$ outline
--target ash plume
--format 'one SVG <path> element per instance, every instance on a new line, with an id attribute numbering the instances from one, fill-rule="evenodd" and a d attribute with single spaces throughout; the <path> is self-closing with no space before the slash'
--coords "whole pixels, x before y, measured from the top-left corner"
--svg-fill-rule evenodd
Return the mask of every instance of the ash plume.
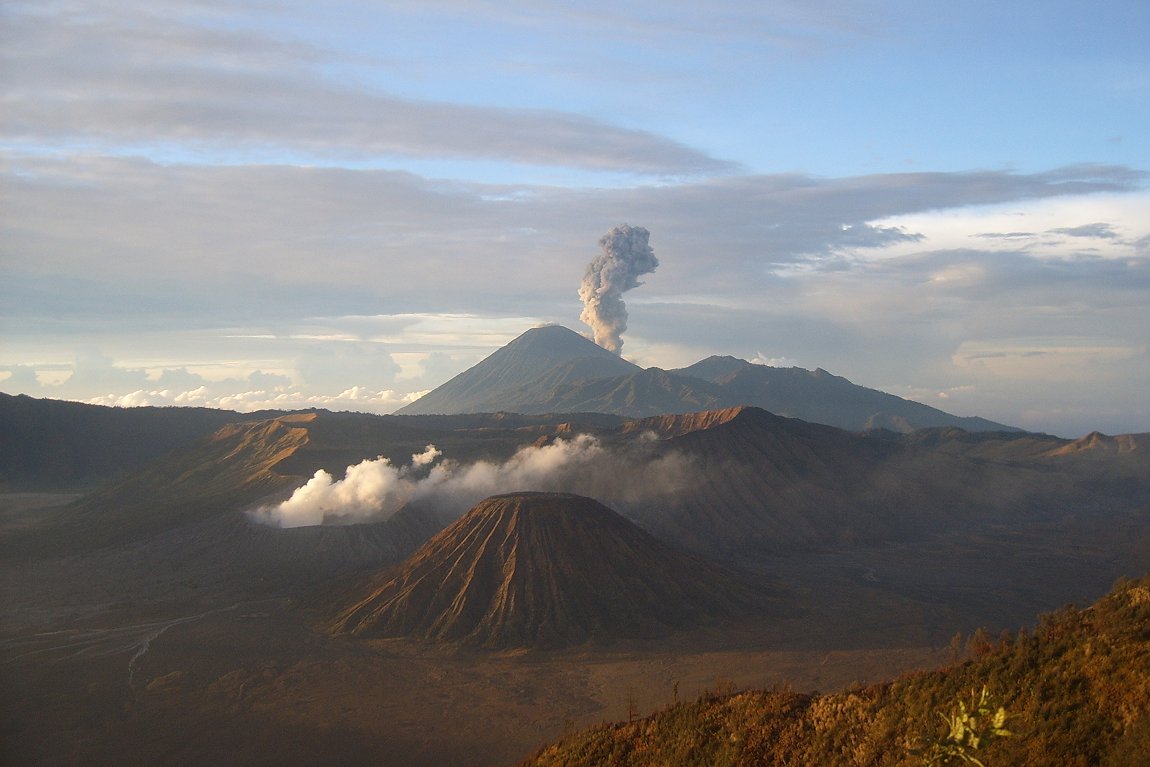
<path id="1" fill-rule="evenodd" d="M 647 229 L 623 224 L 608 231 L 599 241 L 603 252 L 588 265 L 579 290 L 579 296 L 584 305 L 580 319 L 591 328 L 595 343 L 616 354 L 621 354 L 622 342 L 621 335 L 626 330 L 628 314 L 621 294 L 642 284 L 637 277 L 654 271 L 658 266 L 658 261 L 648 243 L 650 233 Z"/>

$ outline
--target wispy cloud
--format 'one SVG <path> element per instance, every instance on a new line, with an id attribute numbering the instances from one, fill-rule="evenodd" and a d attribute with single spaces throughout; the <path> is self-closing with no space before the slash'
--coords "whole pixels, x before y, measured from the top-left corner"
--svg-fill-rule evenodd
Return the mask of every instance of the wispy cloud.
<path id="1" fill-rule="evenodd" d="M 1047 233 L 1065 235 L 1073 237 L 1102 239 L 1105 240 L 1111 240 L 1118 239 L 1120 235 L 1115 230 L 1111 224 L 1102 222 L 1088 224 L 1072 227 L 1065 227 L 1050 229 Z"/>
<path id="2" fill-rule="evenodd" d="M 204 151 L 227 157 L 239 152 L 257 158 L 277 149 L 297 152 L 301 157 L 369 160 L 397 156 L 483 159 L 661 175 L 727 172 L 735 166 L 651 132 L 623 127 L 584 115 L 556 110 L 503 108 L 400 97 L 363 83 L 342 82 L 324 74 L 323 65 L 338 57 L 328 51 L 243 30 L 222 28 L 139 7 L 108 5 L 79 9 L 67 4 L 12 4 L 1 66 L 7 74 L 7 98 L 0 119 L 0 135 L 9 143 L 31 147 L 58 144 L 117 150 L 145 147 L 170 153 Z"/>

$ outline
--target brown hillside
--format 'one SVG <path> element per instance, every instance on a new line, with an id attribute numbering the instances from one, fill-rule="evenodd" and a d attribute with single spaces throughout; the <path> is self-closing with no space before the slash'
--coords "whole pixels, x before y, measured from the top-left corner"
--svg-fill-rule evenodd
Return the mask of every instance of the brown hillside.
<path id="1" fill-rule="evenodd" d="M 911 673 L 894 681 L 822 696 L 783 690 L 760 690 L 672 705 L 640 721 L 604 725 L 569 735 L 521 764 L 525 767 L 572 767 L 595 764 L 622 767 L 657 764 L 716 767 L 800 766 L 841 767 L 910 767 L 914 765 L 984 764 L 993 767 L 1146 767 L 1150 745 L 1150 578 L 1120 582 L 1110 594 L 1083 611 L 1068 607 L 1044 617 L 1035 632 L 1014 637 L 1008 633 L 995 640 L 976 634 L 969 646 L 973 660 L 932 672 Z M 975 748 L 965 741 L 964 758 L 946 753 L 947 717 L 957 716 L 962 705 L 975 712 L 982 690 L 986 690 L 987 713 L 968 723 L 982 737 Z M 997 706 L 1002 706 L 1009 735 L 988 734 Z"/>
<path id="2" fill-rule="evenodd" d="M 646 637 L 742 615 L 764 606 L 764 595 L 720 568 L 670 548 L 598 502 L 582 496 L 553 493 L 518 493 L 488 498 L 425 545 L 392 574 L 376 578 L 366 594 L 338 616 L 334 630 L 370 637 L 412 636 L 499 648 L 605 643 L 623 637 Z"/>
<path id="3" fill-rule="evenodd" d="M 656 513 L 642 513 L 642 524 L 665 538 L 697 550 L 708 551 L 851 542 L 882 538 L 892 532 L 888 508 L 869 501 L 879 468 L 900 452 L 898 446 L 821 425 L 775 416 L 761 409 L 747 407 L 685 417 L 694 428 L 665 440 L 666 449 L 676 451 L 691 460 L 693 481 Z M 706 415 L 714 416 L 704 427 L 702 420 Z"/>
<path id="4" fill-rule="evenodd" d="M 743 407 L 733 407 L 724 409 L 702 411 L 693 413 L 660 415 L 628 422 L 622 430 L 624 434 L 652 432 L 662 438 L 674 437 L 724 424 L 734 419 L 749 408 Z"/>
<path id="5" fill-rule="evenodd" d="M 317 417 L 314 413 L 302 413 L 268 420 L 225 425 L 209 438 L 163 456 L 120 482 L 106 486 L 82 498 L 73 505 L 68 525 L 81 534 L 61 536 L 61 543 L 71 538 L 75 544 L 87 548 L 125 541 L 163 531 L 206 515 L 235 510 L 273 493 L 285 490 L 299 479 L 279 472 L 279 465 L 309 442 L 307 426 Z"/>
<path id="6" fill-rule="evenodd" d="M 1123 455 L 1142 451 L 1147 435 L 1128 434 L 1112 436 L 1095 431 L 1084 437 L 1050 451 L 1047 455 L 1054 456 L 1081 455 L 1089 454 L 1103 456 Z"/>

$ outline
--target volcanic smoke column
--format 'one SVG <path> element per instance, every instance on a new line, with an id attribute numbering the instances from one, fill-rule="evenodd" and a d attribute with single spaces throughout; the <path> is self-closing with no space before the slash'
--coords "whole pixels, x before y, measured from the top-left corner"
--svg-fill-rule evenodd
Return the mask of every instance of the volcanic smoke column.
<path id="1" fill-rule="evenodd" d="M 604 251 L 588 265 L 578 294 L 584 305 L 580 319 L 592 329 L 595 343 L 616 354 L 621 354 L 622 342 L 621 335 L 626 330 L 628 314 L 622 296 L 624 292 L 642 284 L 637 277 L 652 272 L 658 267 L 658 261 L 648 243 L 650 233 L 647 229 L 623 224 L 608 231 L 598 242 Z"/>

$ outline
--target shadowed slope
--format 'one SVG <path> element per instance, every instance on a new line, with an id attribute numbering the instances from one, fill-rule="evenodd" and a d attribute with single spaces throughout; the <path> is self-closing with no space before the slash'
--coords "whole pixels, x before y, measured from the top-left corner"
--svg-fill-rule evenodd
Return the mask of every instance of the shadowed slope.
<path id="1" fill-rule="evenodd" d="M 204 517 L 231 511 L 295 484 L 299 478 L 282 474 L 278 466 L 308 443 L 308 424 L 316 418 L 315 413 L 302 413 L 264 421 L 230 424 L 220 429 L 211 437 L 166 455 L 119 482 L 102 487 L 73 504 L 58 542 L 86 549 L 146 537 Z"/>
<path id="2" fill-rule="evenodd" d="M 723 403 L 727 405 L 753 405 L 777 414 L 854 431 L 884 428 L 903 433 L 923 428 L 951 426 L 971 431 L 1018 431 L 1013 428 L 981 418 L 956 416 L 921 403 L 855 384 L 843 377 L 834 375 L 822 369 L 784 368 L 753 364 L 733 357 L 711 357 L 686 368 L 670 371 L 676 375 L 708 382 L 721 390 Z"/>
<path id="3" fill-rule="evenodd" d="M 656 635 L 740 615 L 763 604 L 764 596 L 722 569 L 664 545 L 597 501 L 576 495 L 552 493 L 519 493 L 488 498 L 410 557 L 394 575 L 377 579 L 367 596 L 339 615 L 334 629 L 365 636 L 413 636 L 494 647 L 560 646 Z"/>
<path id="4" fill-rule="evenodd" d="M 110 407 L 0 393 L 0 490 L 11 491 L 82 490 L 127 474 L 145 465 L 157 456 L 207 437 L 225 424 L 258 419 L 260 415 L 205 408 L 177 407 Z M 281 413 L 266 413 L 264 417 Z"/>
<path id="5" fill-rule="evenodd" d="M 668 436 L 664 446 L 688 458 L 693 478 L 655 514 L 644 511 L 640 522 L 663 538 L 695 550 L 725 552 L 747 548 L 770 548 L 833 544 L 882 538 L 891 533 L 890 520 L 864 500 L 881 465 L 899 452 L 896 446 L 822 425 L 776 416 L 761 409 L 748 407 L 637 422 Z"/>

